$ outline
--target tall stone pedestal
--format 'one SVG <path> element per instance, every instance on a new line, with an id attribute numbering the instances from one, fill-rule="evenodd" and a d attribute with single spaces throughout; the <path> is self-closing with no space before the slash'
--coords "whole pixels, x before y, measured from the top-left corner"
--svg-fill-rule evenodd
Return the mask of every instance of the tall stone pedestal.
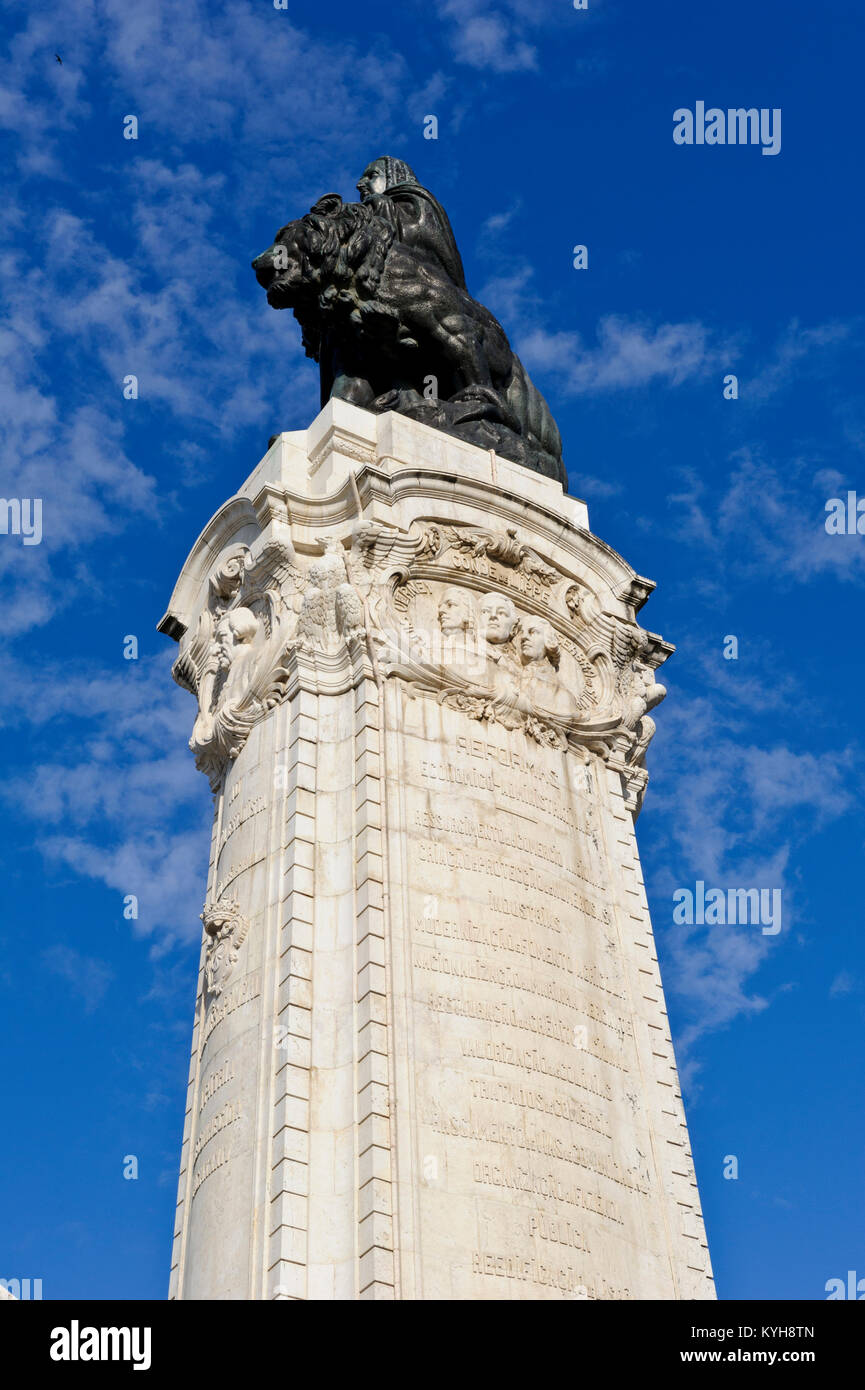
<path id="1" fill-rule="evenodd" d="M 547 479 L 394 413 L 378 416 L 332 400 L 308 430 L 280 435 L 244 486 L 209 522 L 188 558 L 160 628 L 180 642 L 174 674 L 199 700 L 191 746 L 214 791 L 214 819 L 169 1296 L 186 1299 L 711 1299 L 715 1295 L 634 830 L 646 780 L 643 759 L 654 725 L 647 711 L 664 695 L 654 671 L 672 649 L 635 619 L 653 586 L 589 531 L 586 507 Z"/>

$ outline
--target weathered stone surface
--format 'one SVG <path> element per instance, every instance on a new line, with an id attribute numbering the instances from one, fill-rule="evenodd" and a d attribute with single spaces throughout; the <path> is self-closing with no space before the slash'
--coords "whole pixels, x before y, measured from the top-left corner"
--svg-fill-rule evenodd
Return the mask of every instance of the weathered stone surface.
<path id="1" fill-rule="evenodd" d="M 643 758 L 655 724 L 647 713 L 665 694 L 654 673 L 672 649 L 636 621 L 652 586 L 590 532 L 585 506 L 553 482 L 395 413 L 377 415 L 332 399 L 308 430 L 279 436 L 240 492 L 220 509 L 191 551 L 161 627 L 181 644 L 174 674 L 199 700 L 191 746 L 216 795 L 170 1294 L 175 1298 L 462 1299 L 713 1297 L 711 1272 L 633 827 L 647 779 Z"/>

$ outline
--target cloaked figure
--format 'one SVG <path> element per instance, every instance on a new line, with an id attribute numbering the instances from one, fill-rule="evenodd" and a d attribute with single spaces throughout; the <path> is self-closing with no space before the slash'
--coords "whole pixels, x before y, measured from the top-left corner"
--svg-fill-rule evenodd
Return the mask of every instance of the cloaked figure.
<path id="1" fill-rule="evenodd" d="M 405 161 L 391 156 L 381 156 L 370 163 L 356 185 L 362 202 L 371 206 L 375 212 L 393 228 L 400 242 L 417 251 L 425 261 L 435 260 L 459 289 L 466 289 L 464 269 L 451 225 L 444 209 L 435 197 L 419 183 L 413 171 Z"/>
<path id="2" fill-rule="evenodd" d="M 332 396 L 375 413 L 394 411 L 559 481 L 566 488 L 561 439 L 549 407 L 512 349 L 505 330 L 492 313 L 467 292 L 462 262 L 446 212 L 403 160 L 384 155 L 369 164 L 358 183 L 360 203 L 344 203 L 338 194 L 325 194 L 308 213 L 281 228 L 272 246 L 252 261 L 255 273 L 273 309 L 291 309 L 300 325 L 306 354 L 319 363 L 322 407 Z"/>

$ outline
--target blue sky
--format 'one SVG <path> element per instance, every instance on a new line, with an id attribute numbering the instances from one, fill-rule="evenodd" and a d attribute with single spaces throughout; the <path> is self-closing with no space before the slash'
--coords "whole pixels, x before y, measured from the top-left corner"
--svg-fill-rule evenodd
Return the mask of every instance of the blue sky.
<path id="1" fill-rule="evenodd" d="M 559 420 L 573 492 L 588 501 L 593 529 L 659 586 L 641 618 L 679 648 L 668 666 L 639 837 L 720 1297 L 823 1299 L 826 1280 L 865 1270 L 862 1210 L 863 851 L 862 615 L 865 537 L 826 535 L 825 502 L 864 485 L 860 3 L 736 0 L 717 6 L 589 0 L 588 10 L 534 0 L 307 4 L 75 0 L 61 6 L 9 5 L 0 88 L 6 175 L 0 214 L 2 495 L 44 499 L 42 544 L 1 535 L 4 906 L 0 927 L 0 1015 L 3 1021 L 4 1177 L 0 1199 L 0 1277 L 42 1277 L 45 1297 L 165 1297 L 207 854 L 210 795 L 186 748 L 194 702 L 169 679 L 175 645 L 154 630 L 200 527 L 253 469 L 274 431 L 305 427 L 317 410 L 317 370 L 303 357 L 293 317 L 270 311 L 248 265 L 280 226 L 328 190 L 349 196 L 367 161 L 383 152 L 404 156 L 449 210 L 472 292 L 497 313 Z M 695 883 L 782 889 L 783 928 L 674 926 L 672 893 Z M 706 106 L 781 108 L 782 148 L 674 145 L 673 110 Z M 739 400 L 723 400 L 724 374 L 739 376 Z M 138 895 L 139 920 L 123 920 L 123 896 Z M 575 244 L 588 245 L 588 270 L 572 268 Z M 123 400 L 126 374 L 139 377 L 139 400 Z M 122 139 L 127 114 L 139 117 L 139 140 Z M 139 660 L 123 660 L 126 635 L 138 636 Z M 739 1180 L 723 1179 L 725 1155 L 738 1157 Z M 438 140 L 423 139 L 425 115 L 438 116 Z M 127 1154 L 138 1157 L 138 1181 L 122 1178 Z M 723 659 L 725 636 L 738 637 L 738 660 Z"/>

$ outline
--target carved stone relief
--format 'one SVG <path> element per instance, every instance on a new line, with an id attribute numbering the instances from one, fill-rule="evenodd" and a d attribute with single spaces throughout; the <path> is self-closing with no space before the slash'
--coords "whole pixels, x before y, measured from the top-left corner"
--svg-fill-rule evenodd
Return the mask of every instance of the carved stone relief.
<path id="1" fill-rule="evenodd" d="M 225 899 L 204 906 L 201 917 L 208 942 L 204 968 L 205 972 L 205 984 L 208 997 L 218 996 L 231 978 L 239 956 L 240 949 L 249 932 L 249 922 L 234 899 Z"/>
<path id="2" fill-rule="evenodd" d="M 316 656 L 331 657 L 364 641 L 363 601 L 349 583 L 342 543 L 330 537 L 320 542 L 324 552 L 302 568 L 292 548 L 273 540 L 254 555 L 247 546 L 232 546 L 217 563 L 208 581 L 206 598 L 191 637 L 183 639 L 174 670 L 175 679 L 197 695 L 199 710 L 189 743 L 199 768 L 207 774 L 215 791 L 228 761 L 236 757 L 255 723 L 284 698 L 300 653 L 315 665 Z"/>
<path id="3" fill-rule="evenodd" d="M 320 538 L 321 554 L 301 558 L 285 544 L 272 541 L 255 556 L 246 546 L 231 546 L 213 569 L 195 634 L 182 646 L 175 677 L 196 693 L 200 707 L 189 745 L 216 788 L 228 759 L 236 756 L 254 723 L 295 685 L 318 689 L 325 670 L 350 669 L 365 660 L 379 679 L 402 679 L 414 693 L 431 696 L 474 719 L 523 730 L 534 741 L 556 747 L 581 747 L 614 760 L 626 777 L 637 776 L 633 800 L 646 782 L 642 766 L 655 723 L 647 714 L 666 694 L 653 673 L 671 649 L 634 623 L 605 611 L 589 584 L 545 560 L 510 527 L 502 531 L 430 520 L 415 523 L 408 532 L 367 521 L 354 528 L 350 551 L 337 537 Z"/>

